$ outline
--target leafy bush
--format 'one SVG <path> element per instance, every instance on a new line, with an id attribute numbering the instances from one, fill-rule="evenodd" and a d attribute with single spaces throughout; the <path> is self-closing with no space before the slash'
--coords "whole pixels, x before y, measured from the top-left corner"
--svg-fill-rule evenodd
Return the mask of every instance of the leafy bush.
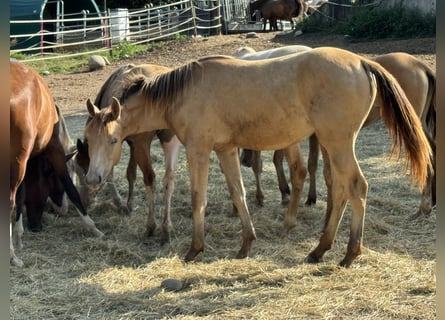
<path id="1" fill-rule="evenodd" d="M 117 46 L 111 50 L 111 58 L 114 59 L 121 59 L 126 57 L 130 57 L 134 55 L 139 52 L 143 51 L 147 49 L 147 46 L 140 45 L 136 45 L 132 44 L 125 40 L 119 42 Z"/>
<path id="2" fill-rule="evenodd" d="M 325 19 L 321 22 L 317 19 L 307 18 L 299 25 L 303 32 L 314 32 L 325 31 L 334 33 L 345 34 L 355 38 L 377 39 L 384 38 L 399 38 L 429 36 L 434 36 L 436 32 L 436 19 L 434 14 L 421 14 L 418 10 L 407 8 L 398 5 L 390 8 L 372 7 L 357 8 L 356 12 L 348 18 L 342 21 L 335 21 L 331 19 Z"/>

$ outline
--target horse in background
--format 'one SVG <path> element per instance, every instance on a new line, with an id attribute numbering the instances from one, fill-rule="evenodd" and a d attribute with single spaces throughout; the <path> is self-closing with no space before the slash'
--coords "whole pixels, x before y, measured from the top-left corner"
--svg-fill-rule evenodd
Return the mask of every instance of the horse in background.
<path id="1" fill-rule="evenodd" d="M 27 226 L 30 231 L 34 232 L 38 232 L 42 231 L 42 216 L 44 211 L 47 206 L 48 202 L 52 205 L 57 214 L 66 214 L 68 209 L 68 205 L 64 186 L 59 178 L 56 174 L 51 164 L 45 154 L 39 154 L 28 160 L 25 176 L 16 194 L 16 214 L 19 218 L 23 213 L 26 206 Z M 74 153 L 72 153 L 66 156 L 66 161 L 70 161 Z"/>
<path id="2" fill-rule="evenodd" d="M 263 31 L 266 31 L 267 20 L 269 20 L 269 31 L 274 31 L 272 30 L 278 31 L 278 27 L 277 20 L 285 20 L 289 21 L 294 30 L 294 23 L 293 18 L 298 18 L 303 15 L 305 7 L 304 0 L 257 0 L 250 3 L 250 15 L 252 20 L 255 20 L 258 15 L 263 19 Z"/>
<path id="3" fill-rule="evenodd" d="M 139 133 L 125 138 L 130 148 L 130 155 L 126 175 L 129 186 L 127 205 L 123 204 L 118 190 L 113 182 L 113 171 L 107 178 L 107 184 L 111 193 L 113 201 L 118 207 L 121 214 L 129 214 L 133 208 L 133 194 L 136 177 L 137 166 L 141 169 L 147 197 L 147 224 L 146 235 L 151 236 L 156 228 L 155 207 L 155 173 L 153 169 L 150 153 L 150 146 L 154 138 L 158 137 L 164 151 L 165 171 L 162 182 L 164 195 L 164 212 L 161 230 L 161 244 L 169 242 L 172 228 L 171 215 L 171 200 L 174 189 L 174 172 L 176 168 L 181 144 L 174 134 L 169 130 L 159 130 Z M 136 65 L 129 64 L 116 69 L 103 84 L 99 91 L 94 102 L 99 108 L 104 108 L 111 104 L 113 97 L 121 98 L 120 93 L 122 85 L 127 78 L 138 74 L 153 77 L 163 72 L 171 71 L 166 67 L 148 64 Z M 90 161 L 88 139 L 82 141 L 78 139 L 77 144 L 78 153 L 75 157 L 76 168 L 79 178 L 79 188 L 81 196 L 85 205 L 89 204 L 92 191 L 84 180 Z"/>
<path id="4" fill-rule="evenodd" d="M 104 235 L 95 226 L 94 222 L 88 215 L 81 202 L 80 197 L 68 173 L 64 149 L 59 139 L 59 129 L 57 124 L 59 119 L 53 97 L 43 78 L 32 69 L 21 63 L 11 61 L 10 66 L 10 188 L 10 260 L 11 264 L 21 267 L 24 262 L 15 255 L 15 247 L 22 248 L 23 221 L 21 215 L 15 219 L 14 211 L 16 206 L 16 196 L 18 188 L 25 178 L 27 164 L 29 159 L 41 154 L 45 155 L 65 189 L 69 198 L 80 212 L 79 213 L 88 229 L 100 236 Z"/>
<path id="5" fill-rule="evenodd" d="M 298 170 L 301 159 L 292 146 L 314 132 L 327 152 L 325 160 L 330 162 L 332 170 L 332 210 L 327 212 L 323 232 L 317 247 L 309 253 L 306 262 L 317 263 L 332 246 L 347 203 L 351 204 L 352 214 L 349 241 L 346 254 L 339 265 L 349 267 L 362 250 L 363 229 L 368 186 L 354 154 L 354 144 L 361 128 L 378 95 L 382 103 L 382 116 L 391 134 L 393 152 L 405 157 L 412 182 L 423 188 L 430 163 L 431 150 L 418 118 L 399 84 L 390 73 L 377 63 L 348 51 L 336 48 L 318 48 L 297 54 L 261 61 L 247 61 L 225 56 L 213 56 L 201 58 L 154 77 L 133 77 L 124 86 L 121 102 L 116 98 L 108 108 L 98 109 L 89 99 L 86 106 L 91 117 L 83 132 L 89 143 L 90 163 L 85 182 L 95 185 L 103 183 L 121 154 L 122 144 L 118 142 L 131 135 L 152 130 L 170 128 L 185 147 L 191 182 L 191 202 L 193 214 L 193 227 L 192 242 L 184 261 L 192 261 L 204 249 L 205 233 L 205 215 L 210 155 L 214 150 L 219 158 L 233 203 L 237 208 L 242 227 L 242 245 L 236 257 L 243 258 L 248 256 L 256 236 L 247 205 L 240 169 L 238 149 L 269 150 L 285 149 L 291 173 L 292 190 L 290 203 L 284 219 L 284 233 L 296 226 L 299 197 L 306 173 Z M 269 74 L 277 75 L 273 81 L 269 81 Z M 319 91 L 320 86 L 332 89 Z"/>

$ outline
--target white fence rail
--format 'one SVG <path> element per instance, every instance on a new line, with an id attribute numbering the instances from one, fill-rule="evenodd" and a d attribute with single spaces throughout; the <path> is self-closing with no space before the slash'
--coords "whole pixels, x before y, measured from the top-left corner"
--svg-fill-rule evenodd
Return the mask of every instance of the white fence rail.
<path id="1" fill-rule="evenodd" d="M 24 54 L 28 60 L 47 59 L 70 55 L 79 55 L 109 50 L 120 42 L 125 40 L 133 44 L 143 44 L 157 40 L 173 38 L 179 34 L 192 35 L 212 35 L 220 33 L 222 25 L 221 6 L 219 0 L 181 0 L 170 4 L 154 7 L 148 7 L 136 10 L 120 9 L 109 10 L 99 15 L 93 16 L 86 12 L 80 12 L 81 17 L 71 18 L 67 15 L 48 20 L 10 20 L 10 27 L 11 31 L 10 38 L 10 54 Z M 36 32 L 18 33 L 12 34 L 12 30 L 17 29 L 23 30 L 27 28 Z"/>

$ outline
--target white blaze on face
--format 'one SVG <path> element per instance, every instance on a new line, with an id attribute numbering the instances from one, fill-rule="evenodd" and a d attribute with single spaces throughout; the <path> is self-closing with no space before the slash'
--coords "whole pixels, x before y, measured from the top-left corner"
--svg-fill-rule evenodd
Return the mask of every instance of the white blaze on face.
<path id="1" fill-rule="evenodd" d="M 104 125 L 102 123 L 101 127 L 96 130 L 89 128 L 88 132 L 93 133 L 86 136 L 88 143 L 88 149 L 90 160 L 88 171 L 86 175 L 86 183 L 92 186 L 99 186 L 104 183 L 107 177 L 110 173 L 114 165 L 118 163 L 121 155 L 122 143 L 120 136 L 120 129 L 115 120 Z"/>

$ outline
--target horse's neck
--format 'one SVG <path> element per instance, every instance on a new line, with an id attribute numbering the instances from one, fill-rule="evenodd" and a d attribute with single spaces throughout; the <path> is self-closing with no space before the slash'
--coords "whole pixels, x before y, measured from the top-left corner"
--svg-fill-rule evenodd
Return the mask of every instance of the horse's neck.
<path id="1" fill-rule="evenodd" d="M 122 133 L 123 137 L 126 137 L 137 134 L 147 132 L 163 129 L 168 129 L 168 126 L 163 108 L 157 106 L 153 106 L 143 105 L 145 106 L 133 107 L 122 110 L 120 123 L 122 128 Z"/>

